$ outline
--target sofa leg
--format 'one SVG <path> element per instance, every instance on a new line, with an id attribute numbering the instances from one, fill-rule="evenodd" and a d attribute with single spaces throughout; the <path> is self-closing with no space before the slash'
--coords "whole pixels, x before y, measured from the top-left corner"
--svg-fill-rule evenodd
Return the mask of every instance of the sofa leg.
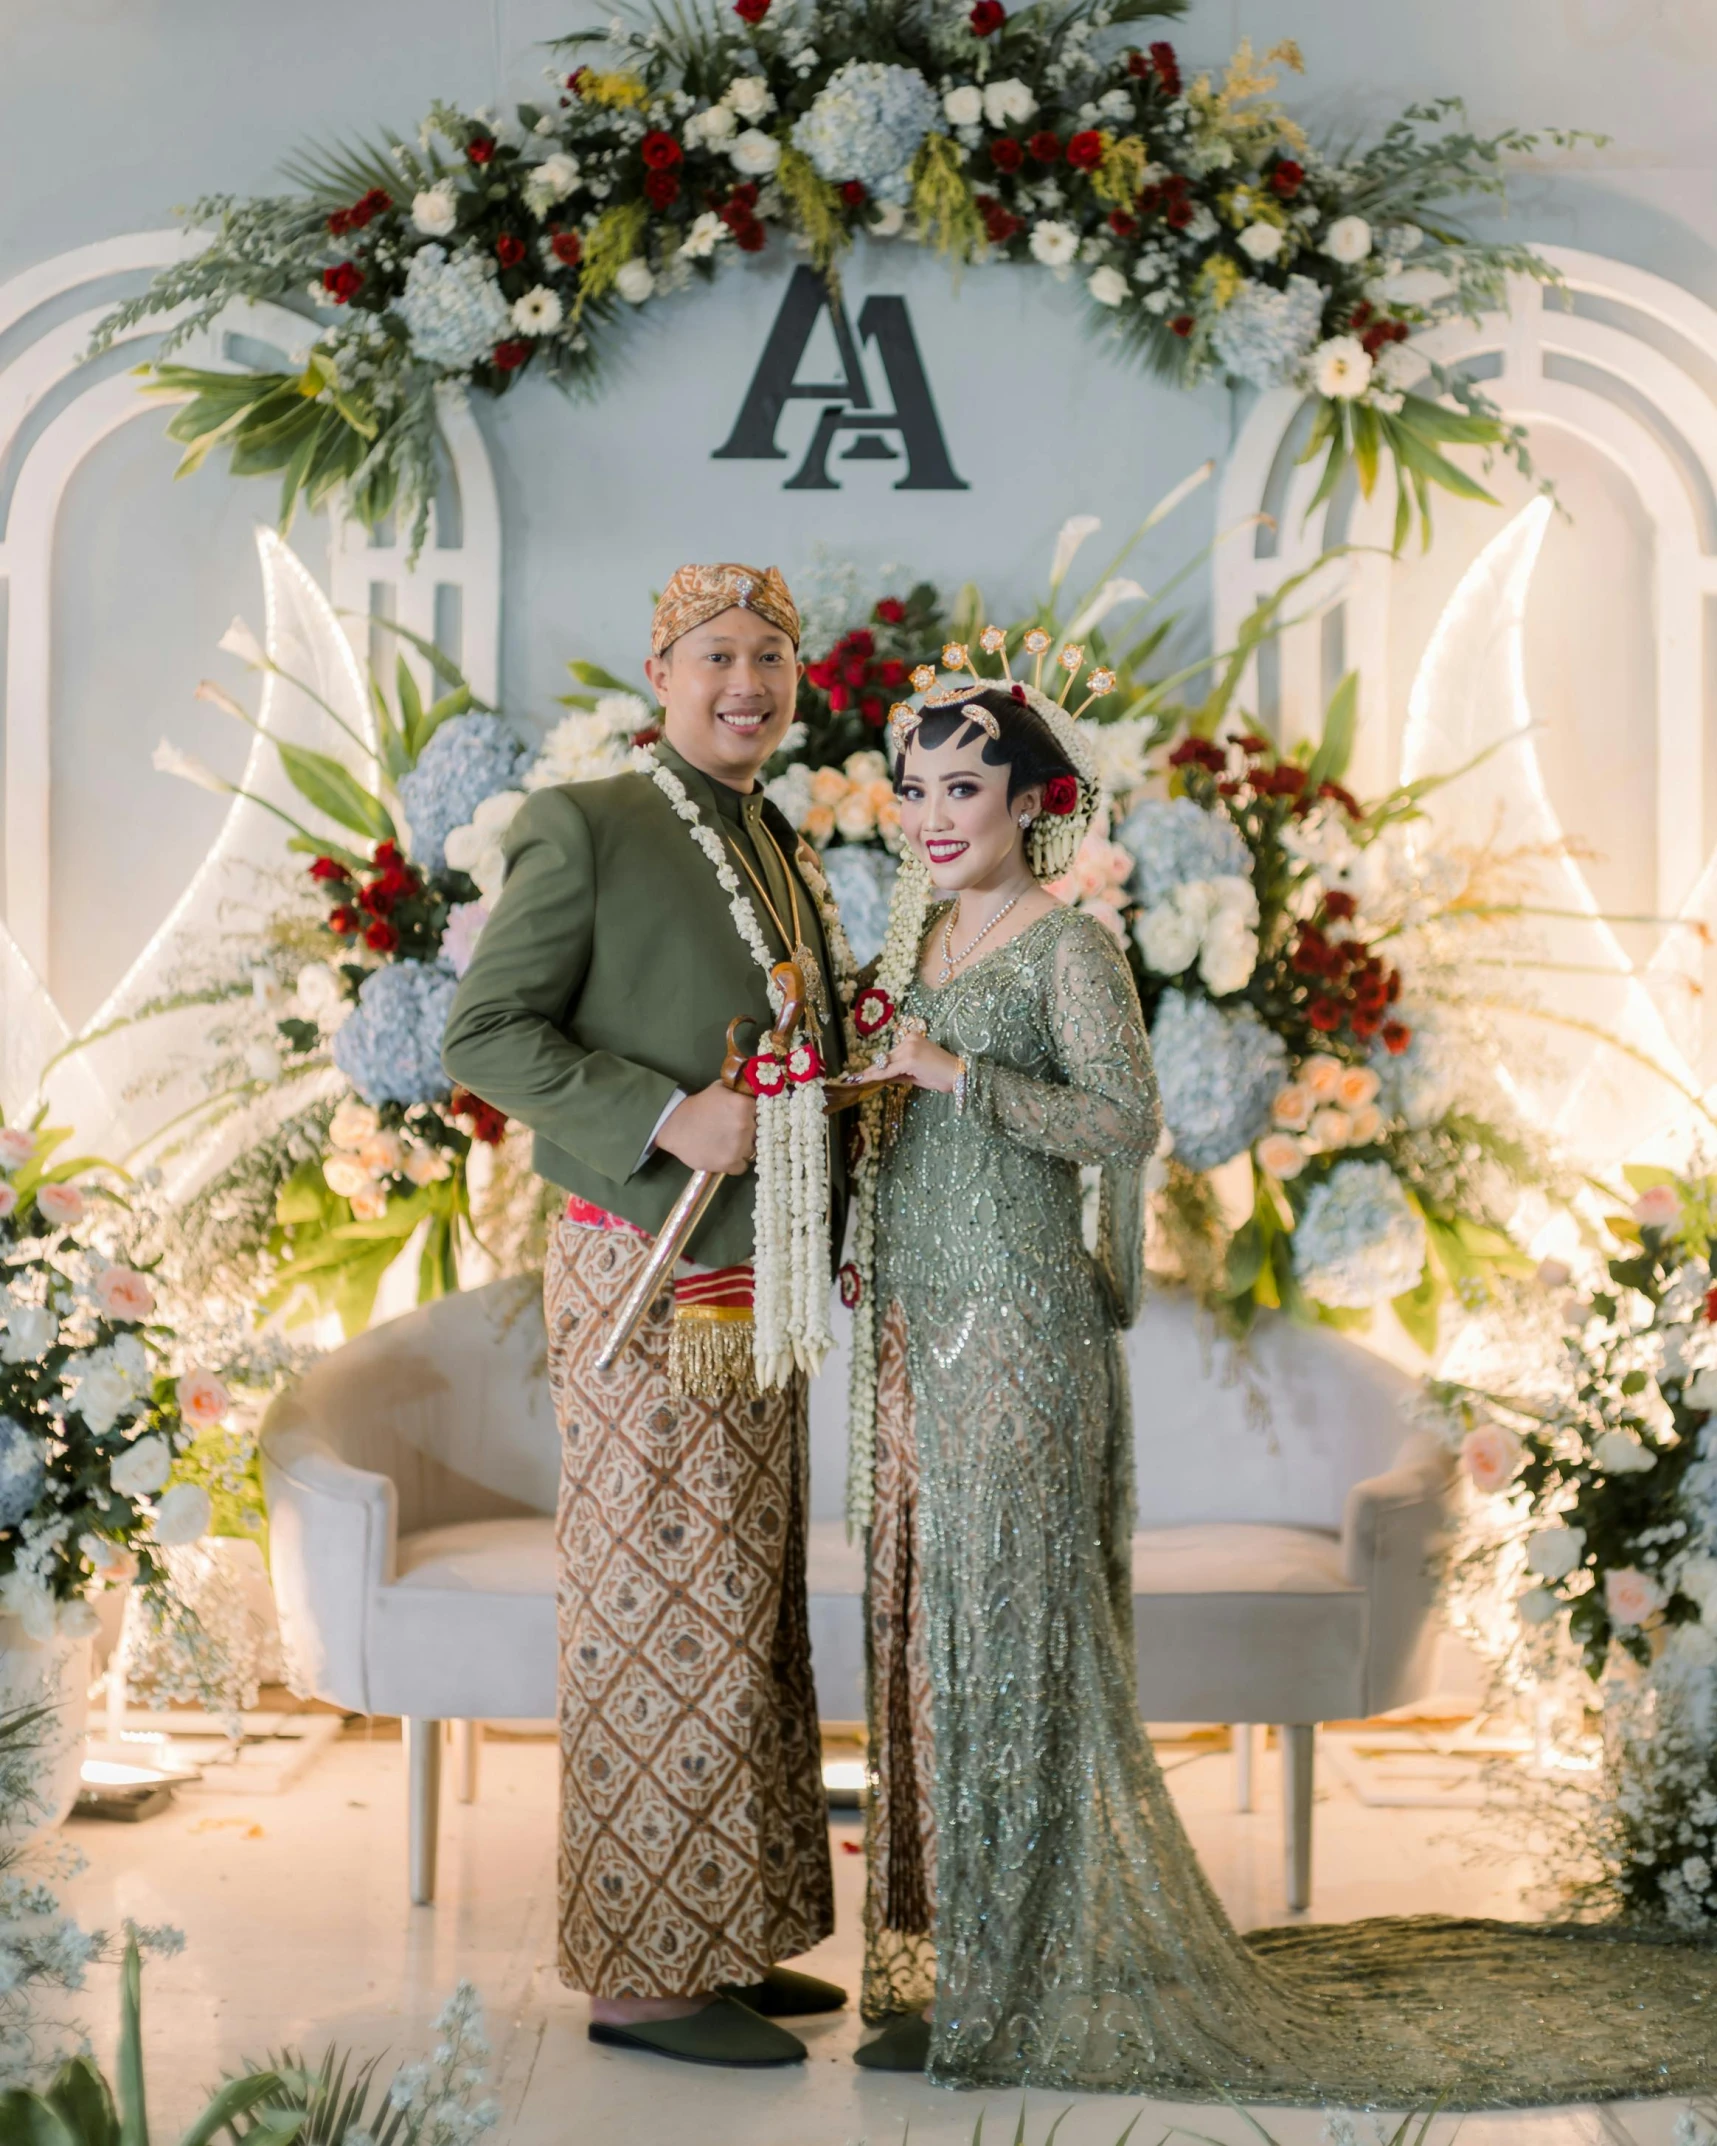
<path id="1" fill-rule="evenodd" d="M 1295 1912 L 1306 1910 L 1310 1902 L 1315 1734 L 1314 1724 L 1290 1724 L 1281 1727 L 1283 1783 L 1285 1868 L 1288 1907 Z"/>
<path id="2" fill-rule="evenodd" d="M 407 1748 L 409 1817 L 408 1824 L 410 1899 L 415 1906 L 432 1903 L 435 1892 L 443 1722 L 412 1717 L 402 1723 Z"/>
<path id="3" fill-rule="evenodd" d="M 1251 1813 L 1255 1807 L 1254 1782 L 1255 1725 L 1237 1723 L 1231 1725 L 1231 1737 L 1235 1760 L 1236 1810 L 1242 1813 Z"/>
<path id="4" fill-rule="evenodd" d="M 474 1719 L 455 1719 L 451 1725 L 452 1732 L 455 1799 L 462 1804 L 471 1804 L 477 1801 L 480 1757 L 483 1737 L 483 1723 Z"/>

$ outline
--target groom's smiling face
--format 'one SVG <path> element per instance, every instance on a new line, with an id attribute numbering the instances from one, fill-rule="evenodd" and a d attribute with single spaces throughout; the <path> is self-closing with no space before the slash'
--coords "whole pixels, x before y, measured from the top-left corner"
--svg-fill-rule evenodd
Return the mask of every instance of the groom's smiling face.
<path id="1" fill-rule="evenodd" d="M 668 743 L 701 772 L 738 790 L 749 791 L 758 771 L 779 747 L 793 718 L 802 667 L 790 636 L 754 612 L 735 605 L 688 632 L 644 667 L 663 708 L 663 730 Z"/>

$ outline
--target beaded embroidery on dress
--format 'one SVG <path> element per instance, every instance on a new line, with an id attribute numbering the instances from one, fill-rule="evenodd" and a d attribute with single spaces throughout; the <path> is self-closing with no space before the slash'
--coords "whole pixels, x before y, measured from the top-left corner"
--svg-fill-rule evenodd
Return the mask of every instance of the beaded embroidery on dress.
<path id="1" fill-rule="evenodd" d="M 902 1008 L 968 1064 L 966 1099 L 916 1091 L 879 1179 L 876 1303 L 882 1324 L 876 1489 L 867 1592 L 873 1783 L 864 2009 L 871 2020 L 936 1999 L 929 2072 L 935 2081 L 1299 2103 L 1503 2106 L 1707 2090 L 1717 2081 L 1717 1952 L 1614 1929 L 1406 1918 L 1239 1935 L 1205 1878 L 1135 1713 L 1130 1558 L 1133 1503 L 1131 1409 L 1118 1333 L 1137 1310 L 1143 1168 L 1161 1124 L 1142 1016 L 1121 950 L 1094 919 L 1058 909 L 935 990 L 914 980 Z M 1083 1243 L 1080 1165 L 1101 1164 L 1105 1186 L 1095 1254 Z"/>

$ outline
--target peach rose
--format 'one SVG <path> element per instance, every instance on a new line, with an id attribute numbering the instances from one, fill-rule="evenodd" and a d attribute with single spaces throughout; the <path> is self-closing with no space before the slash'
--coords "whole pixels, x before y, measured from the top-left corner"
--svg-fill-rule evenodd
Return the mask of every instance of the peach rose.
<path id="1" fill-rule="evenodd" d="M 810 788 L 813 804 L 830 808 L 837 806 L 846 796 L 851 786 L 846 775 L 838 768 L 825 766 L 817 769 L 812 776 Z"/>
<path id="2" fill-rule="evenodd" d="M 70 1227 L 83 1220 L 87 1211 L 87 1204 L 83 1193 L 72 1183 L 49 1182 L 39 1186 L 34 1197 L 45 1220 L 59 1227 Z"/>
<path id="3" fill-rule="evenodd" d="M 1290 1083 L 1279 1091 L 1272 1103 L 1272 1116 L 1277 1124 L 1293 1130 L 1302 1130 L 1309 1124 L 1313 1108 L 1313 1099 L 1310 1089 L 1299 1083 Z"/>
<path id="4" fill-rule="evenodd" d="M 1379 1090 L 1380 1082 L 1378 1074 L 1369 1066 L 1350 1066 L 1343 1069 L 1336 1084 L 1336 1100 L 1349 1111 L 1357 1111 L 1373 1102 Z"/>
<path id="5" fill-rule="evenodd" d="M 359 1220 L 379 1219 L 387 1212 L 388 1200 L 385 1190 L 375 1186 L 367 1186 L 351 1196 L 351 1206 L 355 1218 Z"/>
<path id="6" fill-rule="evenodd" d="M 1613 1623 L 1620 1627 L 1636 1627 L 1643 1624 L 1663 1607 L 1664 1595 L 1661 1584 L 1649 1575 L 1635 1568 L 1615 1568 L 1605 1575 L 1605 1604 Z"/>
<path id="7" fill-rule="evenodd" d="M 155 1295 L 151 1284 L 144 1275 L 123 1266 L 112 1266 L 103 1270 L 95 1280 L 94 1291 L 99 1308 L 110 1319 L 134 1322 L 147 1318 L 155 1306 Z"/>
<path id="8" fill-rule="evenodd" d="M 358 1161 L 364 1170 L 374 1177 L 397 1173 L 402 1167 L 404 1159 L 404 1145 L 396 1133 L 378 1131 L 363 1143 L 358 1152 Z"/>
<path id="9" fill-rule="evenodd" d="M 176 1393 L 181 1415 L 186 1422 L 198 1430 L 210 1428 L 220 1422 L 231 1406 L 231 1396 L 224 1384 L 212 1374 L 198 1368 L 182 1374 L 177 1383 Z"/>
<path id="10" fill-rule="evenodd" d="M 865 789 L 853 789 L 834 808 L 835 824 L 840 833 L 849 841 L 861 841 L 869 837 L 875 830 L 875 813 Z"/>
<path id="11" fill-rule="evenodd" d="M 361 1164 L 349 1155 L 335 1154 L 326 1159 L 323 1168 L 324 1179 L 330 1190 L 340 1197 L 351 1199 L 368 1187 L 371 1180 Z"/>
<path id="12" fill-rule="evenodd" d="M 900 826 L 900 811 L 898 799 L 891 795 L 888 800 L 877 807 L 877 823 L 879 831 L 885 835 L 896 834 Z"/>
<path id="13" fill-rule="evenodd" d="M 1632 1211 L 1634 1218 L 1641 1228 L 1667 1229 L 1673 1227 L 1680 1218 L 1681 1210 L 1680 1197 L 1672 1185 L 1662 1184 L 1648 1189 L 1635 1201 Z"/>
<path id="14" fill-rule="evenodd" d="M 892 783 L 884 779 L 871 781 L 864 784 L 863 793 L 874 814 L 879 815 L 887 808 L 894 805 L 896 801 Z"/>
<path id="15" fill-rule="evenodd" d="M 422 1186 L 445 1179 L 451 1174 L 450 1166 L 441 1152 L 424 1146 L 411 1149 L 404 1162 L 404 1173 L 412 1184 Z"/>
<path id="16" fill-rule="evenodd" d="M 1307 1087 L 1315 1100 L 1321 1102 L 1334 1100 L 1338 1092 L 1344 1068 L 1340 1061 L 1327 1054 L 1317 1053 L 1304 1060 L 1299 1069 L 1298 1080 Z"/>
<path id="17" fill-rule="evenodd" d="M 1299 1142 L 1289 1132 L 1271 1132 L 1258 1142 L 1255 1152 L 1259 1166 L 1271 1176 L 1284 1181 L 1298 1176 L 1304 1168 L 1305 1154 Z"/>
<path id="18" fill-rule="evenodd" d="M 0 1170 L 10 1171 L 21 1167 L 29 1161 L 35 1150 L 35 1137 L 23 1128 L 0 1128 Z"/>
<path id="19" fill-rule="evenodd" d="M 1351 1118 L 1349 1139 L 1351 1145 L 1358 1146 L 1368 1145 L 1378 1139 L 1383 1127 L 1382 1113 L 1373 1103 L 1354 1111 Z"/>
<path id="20" fill-rule="evenodd" d="M 1331 1105 L 1313 1112 L 1309 1128 L 1310 1135 L 1324 1149 L 1333 1150 L 1350 1144 L 1352 1133 L 1352 1121 L 1345 1112 Z"/>
<path id="21" fill-rule="evenodd" d="M 808 810 L 802 823 L 801 832 L 815 845 L 820 848 L 828 843 L 835 831 L 835 816 L 833 810 L 825 804 L 815 803 Z"/>
<path id="22" fill-rule="evenodd" d="M 1469 1479 L 1478 1490 L 1490 1495 L 1503 1490 L 1514 1480 L 1524 1459 L 1525 1449 L 1519 1436 L 1501 1424 L 1485 1423 L 1470 1431 L 1462 1442 L 1460 1453 L 1461 1464 Z"/>
<path id="23" fill-rule="evenodd" d="M 14 1213 L 18 1205 L 18 1195 L 15 1187 L 8 1183 L 0 1182 L 0 1220 L 4 1220 Z"/>
<path id="24" fill-rule="evenodd" d="M 379 1129 L 379 1118 L 373 1107 L 349 1098 L 336 1109 L 330 1122 L 329 1137 L 336 1147 L 355 1151 Z"/>

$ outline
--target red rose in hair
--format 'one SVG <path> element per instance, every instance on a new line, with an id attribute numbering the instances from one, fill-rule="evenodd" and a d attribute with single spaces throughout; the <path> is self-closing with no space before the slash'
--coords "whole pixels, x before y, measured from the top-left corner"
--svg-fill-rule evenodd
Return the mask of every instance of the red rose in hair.
<path id="1" fill-rule="evenodd" d="M 1155 41 L 1149 46 L 1150 57 L 1157 80 L 1166 94 L 1171 97 L 1178 96 L 1183 85 L 1173 45 L 1165 41 Z"/>
<path id="2" fill-rule="evenodd" d="M 530 345 L 524 340 L 509 340 L 496 345 L 491 356 L 491 363 L 498 371 L 509 372 L 525 364 L 530 354 Z"/>
<path id="3" fill-rule="evenodd" d="M 1027 139 L 1025 147 L 1034 160 L 1048 166 L 1059 160 L 1062 153 L 1062 145 L 1059 139 L 1051 130 L 1040 130 Z"/>
<path id="4" fill-rule="evenodd" d="M 329 927 L 337 934 L 348 937 L 354 935 L 360 927 L 361 919 L 357 910 L 348 905 L 339 905 L 331 911 L 328 919 Z"/>
<path id="5" fill-rule="evenodd" d="M 1193 317 L 1185 314 L 1174 316 L 1169 325 L 1175 335 L 1184 339 L 1190 336 L 1195 324 Z"/>
<path id="6" fill-rule="evenodd" d="M 1135 218 L 1118 209 L 1111 212 L 1107 220 L 1109 227 L 1115 235 L 1123 239 L 1131 238 L 1136 232 L 1138 227 Z"/>
<path id="7" fill-rule="evenodd" d="M 640 144 L 640 154 L 646 167 L 653 170 L 672 170 L 683 161 L 683 149 L 673 135 L 661 130 L 654 130 L 645 135 Z"/>
<path id="8" fill-rule="evenodd" d="M 862 181 L 850 180 L 840 185 L 839 192 L 844 205 L 854 208 L 862 206 L 868 199 L 868 191 Z"/>
<path id="9" fill-rule="evenodd" d="M 550 250 L 556 260 L 566 266 L 576 266 L 582 257 L 582 241 L 579 233 L 568 231 L 553 231 L 550 236 Z"/>
<path id="10" fill-rule="evenodd" d="M 644 192 L 647 200 L 652 207 L 659 211 L 665 210 L 678 198 L 680 191 L 680 180 L 676 172 L 665 170 L 651 170 L 645 175 Z"/>
<path id="11" fill-rule="evenodd" d="M 1277 163 L 1270 175 L 1270 187 L 1281 199 L 1292 199 L 1298 192 L 1305 176 L 1303 168 L 1297 161 L 1284 158 Z"/>
<path id="12" fill-rule="evenodd" d="M 492 138 L 482 137 L 473 141 L 467 146 L 466 155 L 474 165 L 482 166 L 491 161 L 495 153 L 496 144 Z"/>
<path id="13" fill-rule="evenodd" d="M 840 1268 L 838 1278 L 840 1300 L 844 1308 L 850 1311 L 857 1309 L 862 1297 L 862 1279 L 858 1268 L 853 1262 L 847 1262 Z"/>
<path id="14" fill-rule="evenodd" d="M 1051 777 L 1045 785 L 1043 795 L 1043 810 L 1048 816 L 1059 817 L 1068 816 L 1076 810 L 1079 800 L 1079 783 L 1074 775 L 1063 773 Z"/>
<path id="15" fill-rule="evenodd" d="M 361 288 L 365 279 L 363 272 L 350 260 L 324 270 L 321 278 L 324 289 L 335 305 L 347 304 Z"/>
<path id="16" fill-rule="evenodd" d="M 1066 147 L 1067 162 L 1074 168 L 1086 171 L 1094 170 L 1102 161 L 1103 143 L 1101 133 L 1093 128 L 1077 132 L 1070 137 Z"/>
<path id="17" fill-rule="evenodd" d="M 399 942 L 398 932 L 392 925 L 379 917 L 364 931 L 365 944 L 377 953 L 388 954 L 397 949 Z"/>
<path id="18" fill-rule="evenodd" d="M 1006 19 L 1006 9 L 1000 0 L 975 0 L 968 17 L 973 33 L 980 37 L 987 37 L 1000 28 Z"/>
<path id="19" fill-rule="evenodd" d="M 334 859 L 326 856 L 318 856 L 308 868 L 310 875 L 315 881 L 330 881 L 345 882 L 350 879 L 350 874 L 346 867 Z"/>
<path id="20" fill-rule="evenodd" d="M 748 24 L 754 26 L 760 23 L 768 13 L 771 0 L 735 0 L 733 11 Z"/>
<path id="21" fill-rule="evenodd" d="M 1382 1032 L 1382 1039 L 1388 1052 L 1393 1055 L 1399 1055 L 1405 1051 L 1411 1041 L 1412 1030 L 1398 1020 L 1385 1023 Z"/>
<path id="22" fill-rule="evenodd" d="M 1327 997 L 1319 995 L 1312 1000 L 1307 1010 L 1308 1021 L 1315 1030 L 1326 1033 L 1332 1032 L 1340 1027 L 1342 1019 L 1341 1009 L 1336 1003 Z"/>
<path id="23" fill-rule="evenodd" d="M 512 268 L 524 259 L 526 251 L 525 243 L 513 234 L 505 233 L 496 239 L 494 251 L 502 268 Z"/>
<path id="24" fill-rule="evenodd" d="M 997 169 L 1007 173 L 1017 172 L 1023 162 L 1024 151 L 1020 142 L 1010 136 L 999 136 L 988 144 L 990 160 Z"/>
<path id="25" fill-rule="evenodd" d="M 889 597 L 878 600 L 874 608 L 874 616 L 880 623 L 897 624 L 903 622 L 905 615 L 905 605 L 901 600 Z"/>

